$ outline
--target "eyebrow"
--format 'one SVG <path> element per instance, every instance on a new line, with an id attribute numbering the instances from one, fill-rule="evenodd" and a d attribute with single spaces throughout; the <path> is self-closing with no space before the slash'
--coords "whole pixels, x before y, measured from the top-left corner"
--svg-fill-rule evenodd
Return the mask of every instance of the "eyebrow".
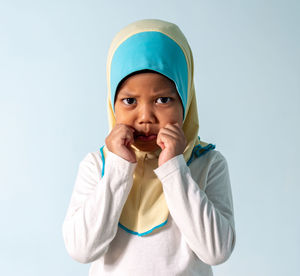
<path id="1" fill-rule="evenodd" d="M 172 88 L 173 89 L 165 88 L 167 89 L 157 90 L 159 91 L 155 91 L 154 90 L 155 94 L 159 95 L 166 94 L 174 94 L 178 92 L 176 90 Z M 129 97 L 133 97 L 137 98 L 140 96 L 134 93 L 136 92 L 132 92 L 127 90 L 120 90 L 118 94 L 122 94 L 122 96 L 127 97 L 125 96 Z"/>

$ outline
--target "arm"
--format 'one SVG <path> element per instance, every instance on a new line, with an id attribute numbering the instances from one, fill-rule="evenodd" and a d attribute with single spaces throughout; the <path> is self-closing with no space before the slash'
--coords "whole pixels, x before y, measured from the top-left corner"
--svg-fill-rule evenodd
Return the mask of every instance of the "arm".
<path id="1" fill-rule="evenodd" d="M 179 155 L 171 159 L 155 171 L 162 183 L 165 196 L 171 215 L 192 251 L 204 262 L 211 265 L 216 265 L 225 262 L 231 254 L 235 245 L 235 234 L 231 188 L 227 163 L 224 157 L 218 151 L 211 162 L 211 163 L 205 178 L 201 177 L 201 181 L 206 181 L 206 186 L 205 191 L 201 190 L 199 186 L 193 179 L 189 168 L 184 160 L 183 155 Z"/>
<path id="2" fill-rule="evenodd" d="M 110 152 L 105 161 L 105 174 L 101 180 L 101 165 L 94 155 L 89 153 L 80 164 L 74 188 L 68 210 L 62 228 L 65 245 L 68 252 L 72 258 L 82 263 L 88 263 L 93 261 L 106 252 L 110 243 L 116 235 L 120 215 L 131 188 L 133 180 L 133 174 L 136 164 L 131 163 Z"/>

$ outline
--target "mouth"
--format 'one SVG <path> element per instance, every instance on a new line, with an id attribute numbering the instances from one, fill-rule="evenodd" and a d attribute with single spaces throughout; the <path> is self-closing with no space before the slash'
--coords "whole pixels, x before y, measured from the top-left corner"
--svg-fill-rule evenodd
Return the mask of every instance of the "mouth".
<path id="1" fill-rule="evenodd" d="M 134 135 L 134 139 L 138 141 L 147 142 L 156 141 L 157 137 L 157 134 L 153 134 L 151 133 L 147 134 L 141 133 L 137 133 Z"/>

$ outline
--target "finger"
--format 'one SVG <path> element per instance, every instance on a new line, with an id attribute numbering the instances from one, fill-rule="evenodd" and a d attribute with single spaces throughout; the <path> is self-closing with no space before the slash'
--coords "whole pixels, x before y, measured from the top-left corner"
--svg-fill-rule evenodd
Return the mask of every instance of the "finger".
<path id="1" fill-rule="evenodd" d="M 159 141 L 165 144 L 165 145 L 171 143 L 171 144 L 175 144 L 179 142 L 181 140 L 177 137 L 173 138 L 175 137 L 172 135 L 167 134 L 169 133 L 161 133 L 159 137 Z"/>
<path id="2" fill-rule="evenodd" d="M 135 130 L 134 128 L 128 125 L 122 124 L 116 124 L 114 128 L 115 129 L 117 130 L 115 131 L 129 131 L 133 133 Z"/>
<path id="3" fill-rule="evenodd" d="M 129 139 L 125 139 L 124 141 L 124 145 L 127 147 L 130 146 L 130 142 L 131 143 Z"/>
<path id="4" fill-rule="evenodd" d="M 132 140 L 133 138 L 133 134 L 135 130 L 133 128 L 123 124 L 119 124 L 116 128 L 117 128 L 116 131 L 118 135 L 124 139 L 127 139 Z"/>
<path id="5" fill-rule="evenodd" d="M 165 129 L 160 132 L 159 133 L 157 138 L 157 142 L 159 143 L 163 143 L 164 145 L 165 146 L 170 143 L 175 144 L 179 142 L 184 140 L 184 137 L 183 137 L 179 135 L 178 134 L 166 129 Z"/>
<path id="6" fill-rule="evenodd" d="M 123 140 L 125 146 L 129 146 L 133 141 L 134 140 L 133 135 L 133 134 L 128 132 L 123 134 L 121 139 Z"/>
<path id="7" fill-rule="evenodd" d="M 172 124 L 168 123 L 165 127 L 165 128 L 175 130 L 173 131 L 178 131 L 182 133 L 183 133 L 183 129 L 182 128 L 179 124 L 179 123 Z"/>
<path id="8" fill-rule="evenodd" d="M 157 145 L 163 150 L 165 149 L 165 144 L 162 138 L 162 135 L 158 134 L 156 141 Z"/>
<path id="9" fill-rule="evenodd" d="M 135 131 L 136 130 L 132 127 L 128 125 L 123 125 L 124 129 L 131 132 L 133 134 Z"/>
<path id="10" fill-rule="evenodd" d="M 179 139 L 184 136 L 183 133 L 178 130 L 179 129 L 174 128 L 170 129 L 172 128 L 162 128 L 159 133 L 162 134 L 166 134 L 174 138 L 175 139 Z"/>
<path id="11" fill-rule="evenodd" d="M 175 135 L 171 130 L 167 129 L 163 129 L 165 130 L 160 131 L 157 138 L 157 143 L 162 149 L 162 144 L 164 148 L 167 147 L 171 146 L 172 147 L 178 146 L 180 145 L 185 147 L 186 143 L 186 139 L 185 136 L 177 133 Z"/>
<path id="12" fill-rule="evenodd" d="M 181 135 L 184 135 L 184 133 L 181 127 L 177 124 L 177 125 L 172 124 L 168 124 L 164 127 L 162 128 L 165 129 L 173 131 L 175 133 L 177 133 Z"/>

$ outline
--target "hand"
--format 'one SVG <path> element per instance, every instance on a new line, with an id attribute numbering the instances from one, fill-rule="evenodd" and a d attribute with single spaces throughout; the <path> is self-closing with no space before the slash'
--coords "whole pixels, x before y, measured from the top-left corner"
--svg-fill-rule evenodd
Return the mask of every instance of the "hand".
<path id="1" fill-rule="evenodd" d="M 158 134 L 157 139 L 157 144 L 161 147 L 162 151 L 160 154 L 158 162 L 158 166 L 162 165 L 166 162 L 174 157 L 183 153 L 185 149 L 186 145 L 186 139 L 184 135 L 184 133 L 182 129 L 179 125 L 178 123 L 174 124 L 167 124 L 165 127 L 161 128 Z"/>
<path id="2" fill-rule="evenodd" d="M 136 161 L 136 157 L 131 145 L 134 141 L 134 137 L 133 134 L 135 130 L 131 127 L 128 126 L 124 124 L 116 124 L 107 137 L 106 136 L 105 142 L 108 149 L 110 151 L 116 154 L 122 158 L 130 162 L 135 163 Z"/>

